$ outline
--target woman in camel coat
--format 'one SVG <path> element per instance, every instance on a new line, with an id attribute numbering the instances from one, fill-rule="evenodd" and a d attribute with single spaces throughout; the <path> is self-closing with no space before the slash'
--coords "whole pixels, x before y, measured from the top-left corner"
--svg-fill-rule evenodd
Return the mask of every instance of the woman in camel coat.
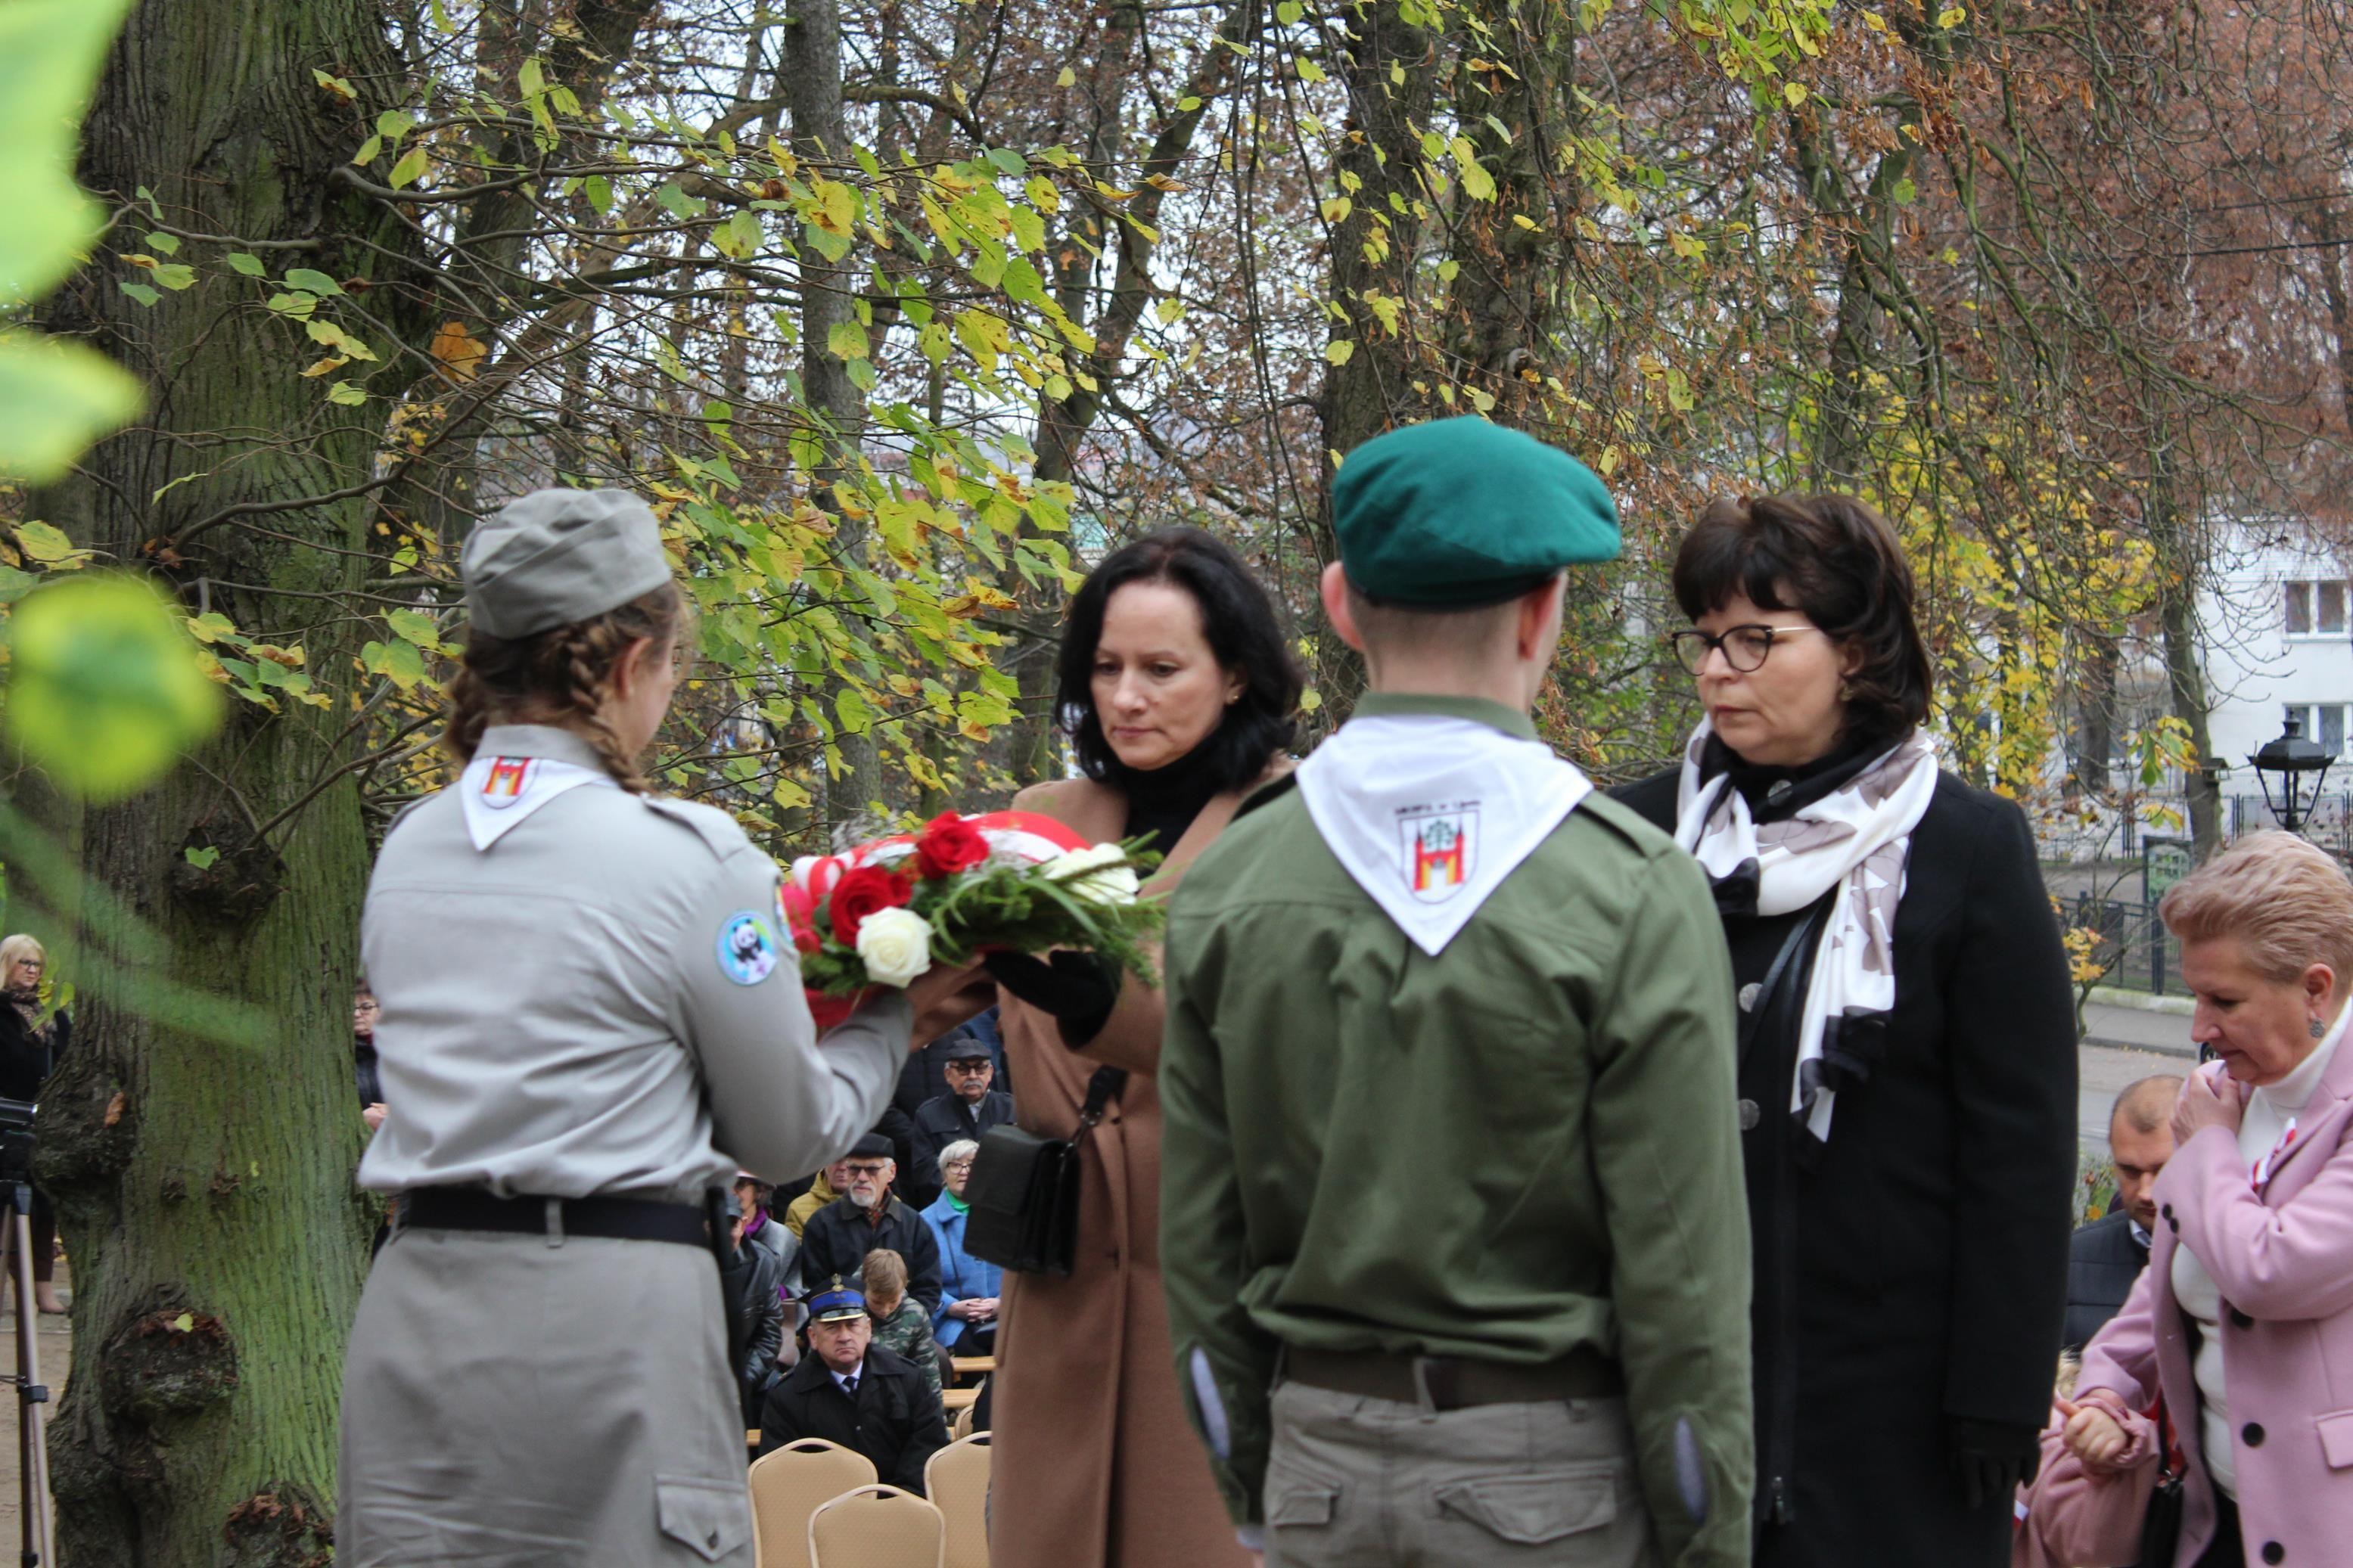
<path id="1" fill-rule="evenodd" d="M 1186 1417 L 1173 1370 L 1158 1251 L 1160 1107 L 1154 1081 L 1163 1028 L 1160 993 L 1068 952 L 1050 962 L 1002 954 L 988 963 L 1001 987 L 1001 1028 L 1023 1128 L 1043 1138 L 1072 1137 L 1096 1070 L 1114 1067 L 1128 1075 L 1084 1146 L 1076 1262 L 1069 1279 L 1007 1273 L 993 1394 L 991 1555 L 1014 1568 L 1237 1568 L 1246 1562 Z M 1265 594 L 1229 549 L 1197 529 L 1161 530 L 1108 556 L 1072 599 L 1060 665 L 1059 700 L 1084 776 L 1026 789 L 1014 805 L 1055 818 L 1097 844 L 1148 836 L 1167 859 L 1148 889 L 1165 897 L 1255 786 L 1284 772 L 1302 683 Z"/>

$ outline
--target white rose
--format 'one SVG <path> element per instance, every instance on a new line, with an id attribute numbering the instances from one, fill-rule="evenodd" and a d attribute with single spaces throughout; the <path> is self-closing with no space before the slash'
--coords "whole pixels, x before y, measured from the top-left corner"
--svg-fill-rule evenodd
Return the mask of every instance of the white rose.
<path id="1" fill-rule="evenodd" d="M 870 977 L 879 984 L 902 988 L 929 969 L 931 929 L 923 917 L 903 907 L 878 910 L 860 922 L 855 946 Z"/>
<path id="2" fill-rule="evenodd" d="M 1066 885 L 1074 894 L 1098 904 L 1117 905 L 1135 902 L 1141 883 L 1133 867 L 1127 864 L 1124 852 L 1117 844 L 1104 844 L 1062 853 L 1045 864 L 1042 871 L 1049 879 Z"/>

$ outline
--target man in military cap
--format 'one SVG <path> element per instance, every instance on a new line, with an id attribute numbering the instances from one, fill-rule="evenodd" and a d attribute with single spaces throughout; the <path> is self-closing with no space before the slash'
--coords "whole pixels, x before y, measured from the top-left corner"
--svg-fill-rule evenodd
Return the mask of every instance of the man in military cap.
<path id="1" fill-rule="evenodd" d="M 872 1324 L 863 1295 L 837 1278 L 807 1298 L 809 1354 L 767 1393 L 761 1415 L 762 1454 L 801 1438 L 824 1438 L 868 1456 L 881 1481 L 923 1495 L 926 1462 L 947 1440 L 941 1402 L 912 1363 L 871 1342 Z"/>
<path id="2" fill-rule="evenodd" d="M 847 1182 L 842 1196 L 813 1214 L 803 1226 L 801 1267 L 805 1281 L 838 1275 L 859 1285 L 866 1255 L 881 1247 L 896 1251 L 907 1264 L 910 1297 L 920 1302 L 926 1314 L 936 1310 L 942 1286 L 938 1246 L 917 1211 L 891 1194 L 891 1184 L 896 1170 L 892 1140 L 877 1131 L 862 1137 L 839 1166 Z"/>
<path id="3" fill-rule="evenodd" d="M 1602 795 L 1539 740 L 1528 716 L 1560 637 L 1564 568 L 1617 553 L 1616 510 L 1595 475 L 1527 436 L 1466 417 L 1392 431 L 1347 457 L 1334 489 L 1341 562 L 1325 572 L 1323 600 L 1337 634 L 1365 654 L 1371 685 L 1348 723 L 1286 780 L 1261 793 L 1192 869 L 1173 905 L 1166 953 L 1162 1256 L 1179 1379 L 1242 1538 L 1279 1564 L 1730 1564 L 1748 1562 L 1751 1467 L 1747 1234 L 1740 1174 L 1731 986 L 1704 877 L 1666 837 Z"/>

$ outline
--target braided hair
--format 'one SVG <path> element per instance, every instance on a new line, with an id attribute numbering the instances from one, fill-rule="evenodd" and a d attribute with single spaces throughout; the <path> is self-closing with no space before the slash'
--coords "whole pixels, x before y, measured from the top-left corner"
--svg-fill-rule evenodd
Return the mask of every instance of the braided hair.
<path id="1" fill-rule="evenodd" d="M 650 639 L 649 657 L 659 657 L 680 635 L 683 602 L 676 585 L 668 584 L 604 614 L 520 638 L 501 638 L 470 627 L 460 668 L 448 687 L 443 746 L 461 767 L 471 761 L 485 730 L 493 722 L 553 722 L 575 730 L 590 742 L 617 784 L 630 793 L 646 794 L 650 786 L 601 712 L 606 689 L 625 649 L 640 639 Z"/>

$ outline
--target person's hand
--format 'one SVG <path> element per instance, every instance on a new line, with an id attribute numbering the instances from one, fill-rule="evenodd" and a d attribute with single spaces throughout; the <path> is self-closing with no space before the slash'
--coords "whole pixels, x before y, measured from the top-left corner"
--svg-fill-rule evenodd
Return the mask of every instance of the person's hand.
<path id="1" fill-rule="evenodd" d="M 1068 1045 L 1083 1046 L 1100 1032 L 1117 1002 L 1124 977 L 1116 965 L 1090 952 L 1060 949 L 1043 961 L 1032 955 L 1004 952 L 990 953 L 983 962 L 989 973 L 1016 997 L 1056 1018 Z"/>
<path id="2" fill-rule="evenodd" d="M 2061 1398 L 2054 1401 L 2055 1406 L 2067 1418 L 2061 1440 L 2087 1469 L 2107 1472 L 2116 1468 L 2116 1463 L 2129 1445 L 2129 1437 L 2119 1422 L 2100 1404 L 2088 1400 L 2078 1403 Z"/>
<path id="3" fill-rule="evenodd" d="M 387 1106 L 380 1101 L 367 1104 L 362 1110 L 363 1119 L 371 1133 L 380 1128 L 387 1114 Z"/>
<path id="4" fill-rule="evenodd" d="M 947 1308 L 947 1314 L 950 1318 L 963 1321 L 976 1321 L 980 1316 L 977 1300 L 967 1299 L 955 1301 Z"/>
<path id="5" fill-rule="evenodd" d="M 995 984 L 976 963 L 951 968 L 935 964 L 906 986 L 906 994 L 915 1018 L 910 1049 L 923 1047 L 995 1004 Z"/>
<path id="6" fill-rule="evenodd" d="M 2170 1123 L 2177 1149 L 2186 1145 L 2196 1133 L 2218 1125 L 2236 1136 L 2242 1119 L 2245 1089 L 2219 1065 L 2209 1065 L 2189 1075 L 2179 1095 Z"/>
<path id="7" fill-rule="evenodd" d="M 2033 1477 L 2039 1462 L 2039 1427 L 2014 1424 L 1947 1416 L 1947 1460 L 1968 1506 L 1974 1509 L 1985 1506 L 1989 1500 L 2005 1496 Z"/>

